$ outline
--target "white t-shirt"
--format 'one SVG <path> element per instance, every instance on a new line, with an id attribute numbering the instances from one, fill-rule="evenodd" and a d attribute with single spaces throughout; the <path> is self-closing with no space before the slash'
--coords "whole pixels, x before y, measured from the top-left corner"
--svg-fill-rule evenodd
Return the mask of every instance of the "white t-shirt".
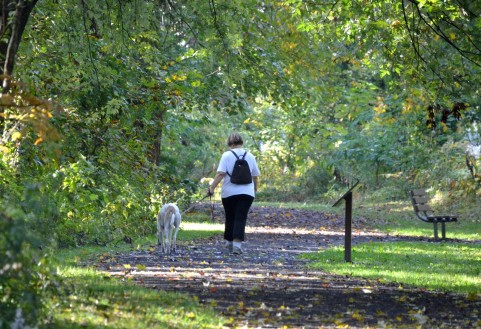
<path id="1" fill-rule="evenodd" d="M 248 184 L 244 184 L 240 185 L 231 183 L 229 174 L 227 174 L 226 175 L 223 180 L 221 192 L 221 197 L 226 198 L 235 195 L 245 194 L 250 196 L 255 197 L 254 182 Z M 221 172 L 231 174 L 236 160 L 237 160 L 230 150 L 223 153 L 216 172 Z M 255 158 L 250 152 L 247 152 L 245 159 L 248 163 L 253 177 L 259 176 L 260 174 Z M 235 148 L 231 149 L 240 157 L 247 151 L 242 148 Z"/>

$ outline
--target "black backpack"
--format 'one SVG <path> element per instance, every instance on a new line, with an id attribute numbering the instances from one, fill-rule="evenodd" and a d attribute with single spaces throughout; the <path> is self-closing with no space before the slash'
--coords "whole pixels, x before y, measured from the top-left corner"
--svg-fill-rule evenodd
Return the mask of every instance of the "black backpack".
<path id="1" fill-rule="evenodd" d="M 248 184 L 252 183 L 252 176 L 250 168 L 248 163 L 245 159 L 246 153 L 247 155 L 247 150 L 240 158 L 234 151 L 230 150 L 235 156 L 237 160 L 236 161 L 233 169 L 232 174 L 227 173 L 230 177 L 230 179 L 233 184 L 237 184 L 241 185 Z"/>

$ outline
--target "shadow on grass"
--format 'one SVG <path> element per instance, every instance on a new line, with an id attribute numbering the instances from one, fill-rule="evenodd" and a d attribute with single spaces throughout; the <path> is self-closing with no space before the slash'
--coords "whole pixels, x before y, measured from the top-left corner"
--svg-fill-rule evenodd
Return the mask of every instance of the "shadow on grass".
<path id="1" fill-rule="evenodd" d="M 53 316 L 47 328 L 200 328 L 221 328 L 223 320 L 211 309 L 201 305 L 193 298 L 185 294 L 173 292 L 156 291 L 135 285 L 127 278 L 120 280 L 87 268 L 70 268 L 61 269 L 59 274 L 63 281 L 64 293 L 60 296 L 50 296 L 49 301 Z"/>

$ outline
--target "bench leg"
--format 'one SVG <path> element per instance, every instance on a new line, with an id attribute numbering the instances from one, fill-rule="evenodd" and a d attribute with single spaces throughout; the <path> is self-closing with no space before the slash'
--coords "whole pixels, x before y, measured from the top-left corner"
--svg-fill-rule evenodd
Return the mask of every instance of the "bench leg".
<path id="1" fill-rule="evenodd" d="M 438 228 L 437 224 L 438 224 L 437 222 L 433 222 L 434 230 L 434 239 L 437 240 L 438 240 Z"/>
<path id="2" fill-rule="evenodd" d="M 442 231 L 442 239 L 445 240 L 446 240 L 446 232 L 445 223 L 443 222 L 441 223 Z"/>

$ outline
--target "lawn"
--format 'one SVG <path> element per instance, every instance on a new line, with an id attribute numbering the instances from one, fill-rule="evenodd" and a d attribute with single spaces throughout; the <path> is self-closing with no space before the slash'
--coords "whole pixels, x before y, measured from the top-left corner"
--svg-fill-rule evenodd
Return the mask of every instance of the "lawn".
<path id="1" fill-rule="evenodd" d="M 61 250 L 56 255 L 57 270 L 62 289 L 62 294 L 52 294 L 48 303 L 51 321 L 44 328 L 207 328 L 222 328 L 227 322 L 210 308 L 200 304 L 196 299 L 181 293 L 174 293 L 142 288 L 124 280 L 114 279 L 86 265 L 86 260 L 119 252 L 127 252 L 133 249 L 154 248 L 157 239 L 153 236 L 135 240 L 132 244 L 121 243 L 105 247 L 89 247 Z M 352 263 L 346 263 L 343 259 L 343 247 L 338 247 L 302 256 L 311 260 L 310 267 L 343 275 L 368 278 L 383 282 L 395 282 L 402 286 L 413 286 L 429 289 L 464 293 L 476 299 L 481 292 L 481 251 L 479 221 L 474 218 L 461 218 L 459 223 L 448 225 L 448 237 L 466 240 L 462 242 L 389 242 L 354 245 L 352 253 Z M 373 205 L 364 204 L 354 209 L 354 221 L 361 216 L 369 219 L 371 228 L 394 235 L 432 237 L 432 226 L 416 219 L 406 203 L 393 202 Z M 185 215 L 178 238 L 180 244 L 222 233 L 223 224 L 211 223 L 207 215 Z M 330 205 L 288 204 L 259 204 L 285 208 L 301 208 L 343 214 L 342 207 L 334 208 Z"/>
<path id="2" fill-rule="evenodd" d="M 302 256 L 313 261 L 310 267 L 333 273 L 344 275 L 374 279 L 386 282 L 396 282 L 403 285 L 411 285 L 428 289 L 474 294 L 481 294 L 481 222 L 477 216 L 478 212 L 474 209 L 464 209 L 457 223 L 446 223 L 447 236 L 448 240 L 443 242 L 389 242 L 363 244 L 354 246 L 352 252 L 352 263 L 345 263 L 343 247 L 338 247 Z M 378 203 L 368 203 L 362 200 L 357 200 L 353 207 L 353 222 L 361 218 L 367 219 L 371 229 L 387 233 L 393 236 L 420 237 L 433 238 L 433 225 L 417 219 L 412 209 L 410 202 L 405 201 Z M 307 204 L 297 205 L 293 203 L 271 203 L 266 205 L 285 208 L 300 207 L 306 209 L 334 213 L 344 216 L 344 207 L 333 208 L 331 204 Z"/>
<path id="3" fill-rule="evenodd" d="M 369 243 L 354 246 L 352 250 L 352 263 L 345 262 L 343 255 L 344 250 L 341 246 L 316 253 L 306 254 L 302 257 L 312 260 L 310 267 L 337 274 L 367 278 L 384 282 L 395 282 L 400 284 L 419 287 L 434 290 L 474 294 L 481 293 L 481 244 L 453 243 L 397 242 L 389 243 Z"/>
<path id="4" fill-rule="evenodd" d="M 367 220 L 369 228 L 378 230 L 392 235 L 426 237 L 433 237 L 433 224 L 423 222 L 417 218 L 413 211 L 410 201 L 382 202 L 375 203 L 362 200 L 354 200 L 353 205 L 353 223 L 358 219 L 362 218 Z M 447 238 L 474 241 L 481 241 L 481 220 L 478 215 L 481 211 L 481 209 L 464 209 L 459 214 L 458 223 L 446 223 Z M 308 210 L 319 211 L 337 214 L 344 217 L 344 204 L 337 207 L 332 207 L 332 204 L 294 203 L 274 203 L 270 202 L 258 203 L 256 201 L 256 205 L 272 206 L 282 208 L 300 208 Z M 449 212 L 449 210 L 439 210 L 439 212 L 452 213 L 458 215 L 458 212 Z M 441 227 L 439 224 L 438 229 L 440 234 Z"/>
<path id="5" fill-rule="evenodd" d="M 182 293 L 173 293 L 143 288 L 126 281 L 110 277 L 85 265 L 88 260 L 97 257 L 108 257 L 109 254 L 117 252 L 127 252 L 133 249 L 152 248 L 157 241 L 154 235 L 146 238 L 134 240 L 133 244 L 118 244 L 105 247 L 85 247 L 59 250 L 56 256 L 57 271 L 61 286 L 61 294 L 51 294 L 48 301 L 48 307 L 50 314 L 50 322 L 43 327 L 48 328 L 158 328 L 222 328 L 225 320 L 208 307 L 199 304 L 198 300 Z M 193 219 L 186 215 L 178 236 L 179 244 L 193 239 L 204 238 L 222 232 L 222 225 L 209 223 L 205 218 L 197 216 Z"/>

